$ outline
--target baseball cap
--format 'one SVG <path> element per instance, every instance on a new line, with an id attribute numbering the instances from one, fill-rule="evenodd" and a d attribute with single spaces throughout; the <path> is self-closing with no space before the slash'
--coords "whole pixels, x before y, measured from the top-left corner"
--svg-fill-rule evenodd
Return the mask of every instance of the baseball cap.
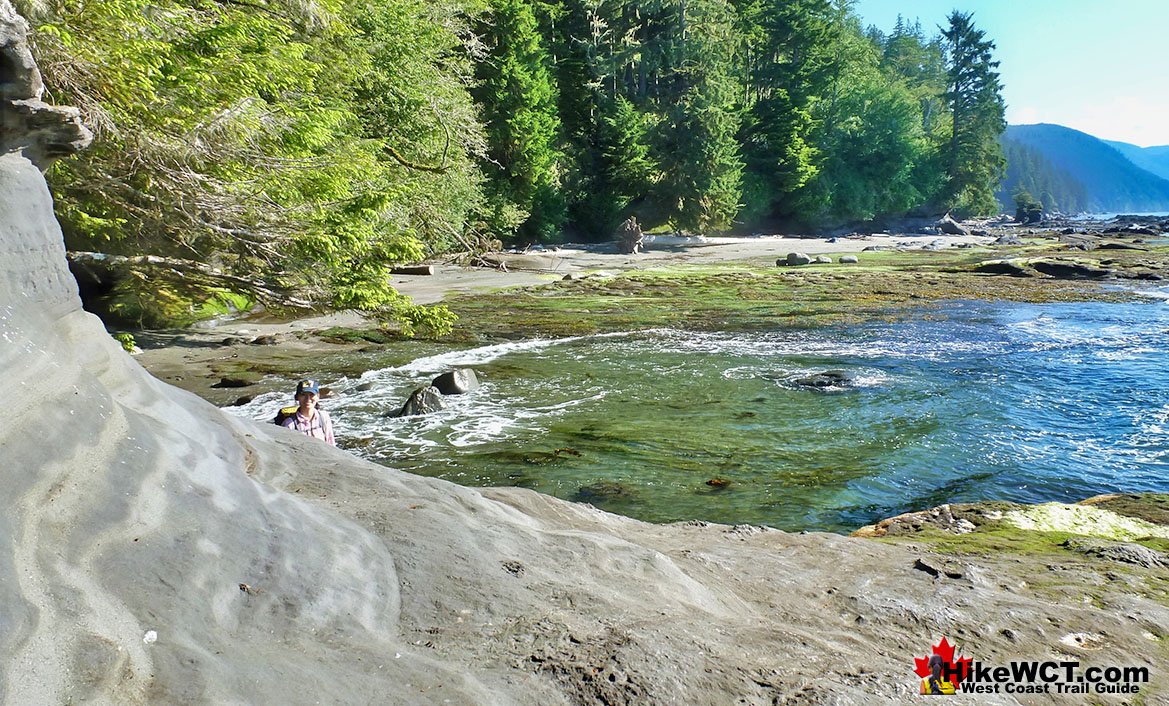
<path id="1" fill-rule="evenodd" d="M 315 380 L 307 379 L 299 382 L 296 388 L 296 397 L 305 392 L 319 395 L 319 388 L 318 384 Z"/>

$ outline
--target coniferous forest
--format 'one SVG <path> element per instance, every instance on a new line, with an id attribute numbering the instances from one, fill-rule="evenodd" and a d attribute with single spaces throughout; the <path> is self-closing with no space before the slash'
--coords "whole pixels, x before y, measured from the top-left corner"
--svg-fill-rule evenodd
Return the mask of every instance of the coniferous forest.
<path id="1" fill-rule="evenodd" d="M 943 28 L 899 21 L 890 34 L 864 27 L 847 0 L 108 0 L 21 0 L 51 101 L 78 107 L 98 138 L 84 155 L 58 163 L 49 175 L 69 250 L 108 253 L 103 266 L 121 268 L 108 298 L 111 313 L 147 325 L 179 322 L 227 306 L 338 306 L 380 311 L 413 326 L 443 327 L 443 310 L 411 307 L 388 285 L 387 266 L 445 253 L 482 250 L 492 245 L 609 239 L 618 223 L 633 214 L 646 227 L 704 233 L 773 231 L 822 227 L 910 211 L 975 215 L 993 212 L 1004 163 L 998 138 L 1005 127 L 993 42 L 975 26 L 972 14 L 954 11 Z"/>

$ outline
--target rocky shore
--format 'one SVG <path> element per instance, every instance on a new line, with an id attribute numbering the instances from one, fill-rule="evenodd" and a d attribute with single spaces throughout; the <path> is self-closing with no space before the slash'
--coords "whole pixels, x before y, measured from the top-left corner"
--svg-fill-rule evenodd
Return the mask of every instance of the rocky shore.
<path id="1" fill-rule="evenodd" d="M 209 402 L 150 376 L 80 305 L 41 170 L 67 146 L 85 142 L 75 115 L 45 106 L 24 42 L 24 25 L 6 0 L 0 0 L 0 56 L 23 71 L 5 71 L 0 105 L 6 130 L 0 157 L 0 369 L 6 381 L 7 422 L 0 430 L 4 497 L 0 528 L 0 703 L 29 704 L 866 704 L 914 701 L 920 681 L 913 668 L 944 637 L 984 664 L 1043 659 L 1148 670 L 1133 692 L 981 694 L 979 703 L 1165 703 L 1168 611 L 1164 496 L 1122 497 L 1047 509 L 949 507 L 874 529 L 870 538 L 688 523 L 653 526 L 519 489 L 473 489 L 393 471 L 281 429 L 228 416 Z M 33 127 L 11 116 L 37 116 Z"/>

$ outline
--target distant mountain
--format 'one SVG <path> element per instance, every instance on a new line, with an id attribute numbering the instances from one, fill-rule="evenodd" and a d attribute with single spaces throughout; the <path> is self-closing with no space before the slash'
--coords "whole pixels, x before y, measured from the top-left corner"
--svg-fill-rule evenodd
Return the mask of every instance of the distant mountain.
<path id="1" fill-rule="evenodd" d="M 1010 125 L 1003 136 L 1004 154 L 1010 159 L 1014 156 L 1015 166 L 1008 164 L 1008 174 L 999 191 L 999 198 L 1009 210 L 1013 210 L 1012 193 L 1021 184 L 1043 202 L 1045 207 L 1067 212 L 1096 211 L 1140 212 L 1169 210 L 1169 181 L 1136 165 L 1117 148 L 1088 134 L 1054 124 Z"/>
<path id="2" fill-rule="evenodd" d="M 1165 179 L 1169 179 L 1169 145 L 1143 148 L 1129 143 L 1113 141 L 1105 141 L 1111 146 L 1118 150 L 1136 165 L 1152 173 Z"/>
<path id="3" fill-rule="evenodd" d="M 1095 210 L 1086 186 L 1065 169 L 1056 166 L 1039 150 L 1004 134 L 1000 140 L 1007 163 L 1007 170 L 996 196 L 1006 212 L 1015 211 L 1014 195 L 1020 185 L 1031 195 L 1039 200 L 1046 210 L 1073 213 Z"/>

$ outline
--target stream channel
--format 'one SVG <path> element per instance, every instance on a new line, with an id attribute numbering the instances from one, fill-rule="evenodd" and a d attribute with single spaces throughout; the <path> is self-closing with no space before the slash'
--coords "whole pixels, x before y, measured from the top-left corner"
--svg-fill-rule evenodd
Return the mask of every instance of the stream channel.
<path id="1" fill-rule="evenodd" d="M 343 448 L 382 465 L 474 486 L 520 486 L 656 523 L 687 520 L 844 532 L 895 514 L 949 502 L 1004 500 L 1023 502 L 1073 501 L 1104 492 L 1169 491 L 1169 289 L 1159 289 L 1141 303 L 1020 304 L 999 302 L 947 302 L 885 321 L 824 329 L 702 333 L 664 329 L 553 340 L 528 340 L 437 352 L 401 365 L 371 370 L 358 379 L 321 379 L 342 395 L 325 401 Z M 390 418 L 413 389 L 458 366 L 476 369 L 482 385 L 470 394 L 446 397 L 447 408 L 432 415 Z M 288 396 L 271 394 L 230 412 L 268 421 Z M 843 371 L 846 384 L 811 388 L 798 381 L 824 371 Z"/>

